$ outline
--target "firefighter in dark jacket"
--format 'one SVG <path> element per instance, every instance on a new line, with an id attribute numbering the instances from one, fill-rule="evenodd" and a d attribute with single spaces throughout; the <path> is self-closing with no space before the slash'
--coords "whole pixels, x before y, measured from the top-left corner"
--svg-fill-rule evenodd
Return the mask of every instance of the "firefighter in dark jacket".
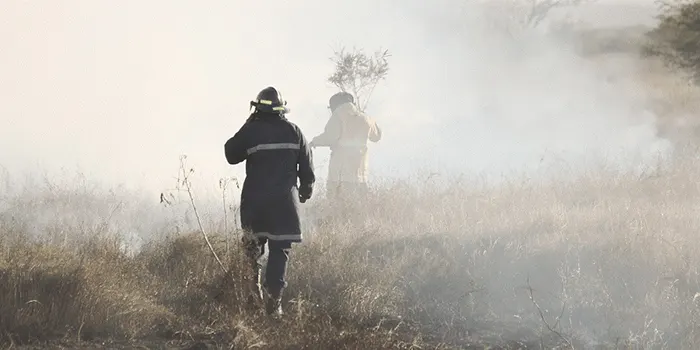
<path id="1" fill-rule="evenodd" d="M 285 278 L 292 243 L 302 242 L 302 237 L 298 203 L 303 203 L 311 197 L 315 180 L 311 150 L 304 135 L 298 126 L 286 119 L 285 115 L 289 111 L 280 93 L 274 87 L 267 87 L 260 92 L 255 101 L 250 101 L 254 111 L 236 134 L 225 143 L 225 155 L 229 164 L 236 164 L 246 161 L 246 176 L 241 195 L 240 214 L 242 226 L 244 230 L 244 242 L 254 267 L 253 285 L 255 297 L 263 301 L 263 291 L 260 283 L 262 267 L 261 260 L 267 242 L 269 252 L 266 268 L 264 288 L 267 292 L 266 312 L 269 314 L 282 315 L 281 296 L 287 285 Z"/>

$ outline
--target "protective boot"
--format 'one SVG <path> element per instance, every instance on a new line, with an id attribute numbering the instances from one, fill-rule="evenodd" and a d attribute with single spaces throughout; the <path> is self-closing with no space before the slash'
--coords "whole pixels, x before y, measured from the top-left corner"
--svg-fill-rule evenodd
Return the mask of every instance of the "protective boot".
<path id="1" fill-rule="evenodd" d="M 266 304 L 266 313 L 271 316 L 276 318 L 282 316 L 283 312 L 281 302 L 281 291 L 277 292 L 273 292 L 268 294 L 268 298 Z"/>

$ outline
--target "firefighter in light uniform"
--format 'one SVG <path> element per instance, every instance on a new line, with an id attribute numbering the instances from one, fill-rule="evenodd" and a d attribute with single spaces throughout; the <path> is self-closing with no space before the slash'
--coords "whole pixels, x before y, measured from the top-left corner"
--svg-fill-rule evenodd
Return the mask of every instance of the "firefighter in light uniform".
<path id="1" fill-rule="evenodd" d="M 367 141 L 378 142 L 382 136 L 382 132 L 374 120 L 358 109 L 351 94 L 344 92 L 340 92 L 333 95 L 329 100 L 329 107 L 332 113 L 323 133 L 315 137 L 310 143 L 312 147 L 329 147 L 331 151 L 327 183 L 327 190 L 329 198 L 334 199 L 350 194 L 362 193 L 367 190 L 367 170 L 368 166 Z"/>
<path id="2" fill-rule="evenodd" d="M 236 134 L 225 143 L 225 156 L 229 164 L 237 164 L 246 161 L 246 175 L 241 196 L 240 212 L 241 222 L 245 233 L 244 242 L 254 267 L 253 285 L 255 298 L 260 300 L 264 299 L 262 287 L 260 282 L 262 269 L 261 260 L 267 242 L 269 252 L 264 286 L 269 297 L 266 303 L 267 314 L 282 315 L 281 300 L 283 291 L 287 285 L 285 278 L 292 243 L 302 242 L 302 237 L 298 203 L 303 203 L 311 197 L 315 180 L 311 150 L 304 135 L 298 126 L 286 119 L 285 114 L 289 112 L 280 93 L 274 87 L 267 87 L 261 91 L 251 105 L 255 110 Z"/>

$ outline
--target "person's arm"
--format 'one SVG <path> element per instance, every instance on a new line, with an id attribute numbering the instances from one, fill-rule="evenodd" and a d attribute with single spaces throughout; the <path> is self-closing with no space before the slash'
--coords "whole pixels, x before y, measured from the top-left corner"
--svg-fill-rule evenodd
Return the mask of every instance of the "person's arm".
<path id="1" fill-rule="evenodd" d="M 314 147 L 329 147 L 334 145 L 339 139 L 341 135 L 341 131 L 342 127 L 341 123 L 340 118 L 336 116 L 332 116 L 327 123 L 325 127 L 324 132 L 312 139 L 311 144 Z"/>
<path id="2" fill-rule="evenodd" d="M 247 124 L 244 124 L 238 132 L 226 142 L 224 146 L 225 156 L 228 163 L 234 165 L 243 162 L 247 157 L 247 148 L 246 132 Z"/>
<path id="3" fill-rule="evenodd" d="M 300 181 L 299 193 L 300 201 L 303 203 L 313 195 L 313 188 L 315 181 L 315 176 L 313 162 L 313 156 L 312 151 L 303 133 L 298 128 L 298 132 L 300 137 L 300 149 L 298 161 L 298 177 Z"/>
<path id="4" fill-rule="evenodd" d="M 382 136 L 382 131 L 379 127 L 375 121 L 370 119 L 370 123 L 369 140 L 376 143 L 377 142 L 381 140 Z"/>

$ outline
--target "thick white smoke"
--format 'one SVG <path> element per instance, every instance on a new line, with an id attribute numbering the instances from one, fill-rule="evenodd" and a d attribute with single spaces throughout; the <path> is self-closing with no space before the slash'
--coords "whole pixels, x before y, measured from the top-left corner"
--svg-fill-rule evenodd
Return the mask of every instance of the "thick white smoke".
<path id="1" fill-rule="evenodd" d="M 247 103 L 260 89 L 273 84 L 283 92 L 294 112 L 288 117 L 298 123 L 310 138 L 320 132 L 328 117 L 327 99 L 335 90 L 325 79 L 333 68 L 329 58 L 336 47 L 388 48 L 393 55 L 388 80 L 378 87 L 368 110 L 385 130 L 385 140 L 372 147 L 371 164 L 373 175 L 408 175 L 415 171 L 488 173 L 540 169 L 545 161 L 573 163 L 599 154 L 643 158 L 668 146 L 655 135 L 654 116 L 645 111 L 643 97 L 631 96 L 601 71 L 601 66 L 576 56 L 570 44 L 523 31 L 515 39 L 493 28 L 508 21 L 474 2 L 453 0 L 435 1 L 361 1 L 343 2 L 307 1 L 301 4 L 273 0 L 254 2 L 209 1 L 206 5 L 180 1 L 68 1 L 50 3 L 10 1 L 0 4 L 0 76 L 4 82 L 0 88 L 0 162 L 13 174 L 39 169 L 78 168 L 90 177 L 156 192 L 171 186 L 180 154 L 189 154 L 189 161 L 213 188 L 220 176 L 242 175 L 243 166 L 232 168 L 225 163 L 222 146 L 248 115 Z M 634 60 L 612 67 L 624 82 Z M 316 151 L 319 175 L 323 177 L 328 151 Z"/>
<path id="2" fill-rule="evenodd" d="M 420 58 L 420 68 L 414 64 L 396 64 L 389 83 L 391 87 L 377 113 L 389 123 L 386 142 L 377 149 L 373 167 L 380 170 L 383 164 L 395 164 L 398 169 L 408 169 L 406 160 L 413 155 L 417 164 L 433 162 L 443 170 L 475 172 L 491 176 L 514 171 L 553 170 L 565 163 L 568 168 L 608 161 L 614 165 L 637 166 L 653 160 L 670 149 L 669 143 L 657 136 L 656 117 L 649 111 L 644 95 L 635 95 L 628 87 L 635 82 L 636 59 L 631 57 L 619 61 L 613 66 L 579 56 L 575 50 L 576 42 L 545 35 L 543 30 L 503 30 L 510 19 L 501 19 L 493 8 L 482 6 L 458 6 L 456 1 L 443 1 L 413 11 L 409 20 L 417 28 L 428 28 L 430 35 L 413 35 L 413 52 L 405 54 Z M 400 158 L 395 155 L 396 149 L 402 151 Z M 406 143 L 406 137 L 415 141 Z"/>

